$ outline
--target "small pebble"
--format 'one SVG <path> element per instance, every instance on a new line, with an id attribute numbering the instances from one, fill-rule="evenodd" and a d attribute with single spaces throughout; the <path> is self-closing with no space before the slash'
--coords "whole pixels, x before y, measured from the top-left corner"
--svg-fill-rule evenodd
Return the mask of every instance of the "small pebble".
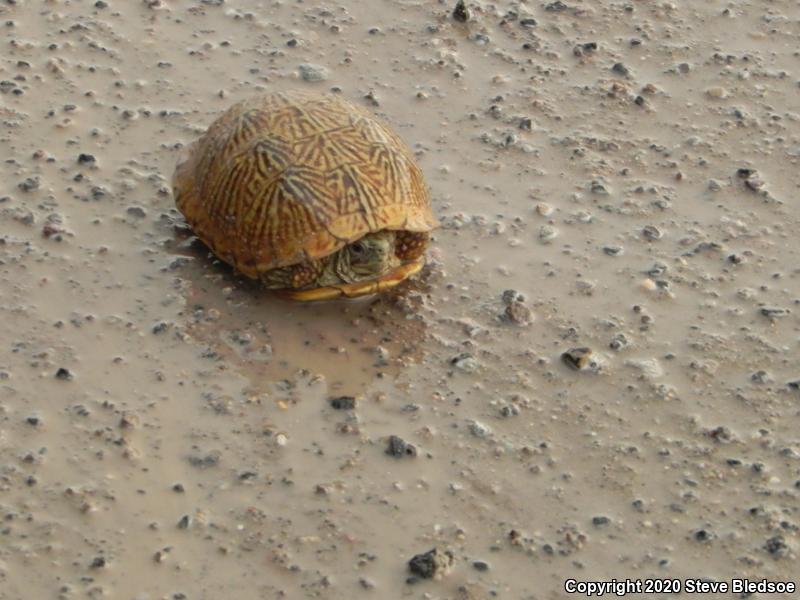
<path id="1" fill-rule="evenodd" d="M 469 423 L 469 430 L 472 435 L 479 438 L 485 438 L 491 434 L 491 429 L 486 425 L 476 420 L 471 420 Z"/>
<path id="2" fill-rule="evenodd" d="M 630 75 L 630 69 L 621 62 L 616 62 L 612 67 L 612 71 L 620 75 L 627 77 Z"/>
<path id="3" fill-rule="evenodd" d="M 764 549 L 771 555 L 778 558 L 788 556 L 790 552 L 789 547 L 786 542 L 784 536 L 780 535 L 777 535 L 767 539 L 764 545 Z"/>
<path id="4" fill-rule="evenodd" d="M 355 409 L 356 405 L 356 398 L 353 396 L 342 396 L 338 397 L 332 398 L 329 401 L 331 407 L 337 410 L 351 410 Z"/>
<path id="5" fill-rule="evenodd" d="M 19 189 L 25 192 L 31 192 L 37 190 L 40 186 L 40 181 L 38 177 L 29 177 L 23 181 L 18 184 Z"/>
<path id="6" fill-rule="evenodd" d="M 728 97 L 728 93 L 726 89 L 719 86 L 708 88 L 705 92 L 708 97 L 712 99 L 724 99 Z"/>
<path id="7" fill-rule="evenodd" d="M 757 192 L 762 190 L 766 185 L 765 181 L 759 178 L 755 177 L 751 177 L 746 179 L 744 183 L 747 188 L 753 191 Z"/>
<path id="8" fill-rule="evenodd" d="M 519 326 L 528 326 L 533 320 L 533 313 L 524 303 L 515 301 L 507 305 L 502 317 L 503 320 Z"/>
<path id="9" fill-rule="evenodd" d="M 452 13 L 453 19 L 458 22 L 463 23 L 467 22 L 471 17 L 471 13 L 465 4 L 464 0 L 458 0 Z"/>
<path id="10" fill-rule="evenodd" d="M 770 319 L 776 319 L 785 317 L 789 315 L 791 311 L 787 309 L 778 307 L 762 307 L 759 312 L 764 316 Z"/>
<path id="11" fill-rule="evenodd" d="M 501 299 L 504 304 L 509 305 L 516 302 L 519 303 L 524 303 L 526 299 L 524 295 L 520 292 L 516 290 L 512 289 L 507 289 L 501 294 Z"/>
<path id="12" fill-rule="evenodd" d="M 427 552 L 416 555 L 409 560 L 408 565 L 409 571 L 413 574 L 424 579 L 439 579 L 449 573 L 455 561 L 454 554 L 449 550 L 435 548 Z"/>
<path id="13" fill-rule="evenodd" d="M 475 560 L 472 564 L 474 569 L 481 572 L 485 572 L 489 570 L 489 565 L 486 561 L 480 560 Z"/>
<path id="14" fill-rule="evenodd" d="M 660 229 L 656 227 L 651 225 L 646 225 L 642 231 L 642 235 L 647 239 L 651 241 L 656 241 L 662 238 L 663 234 Z"/>
<path id="15" fill-rule="evenodd" d="M 590 189 L 592 193 L 597 195 L 606 196 L 610 194 L 610 192 L 608 188 L 605 184 L 600 181 L 595 180 L 591 182 Z"/>
<path id="16" fill-rule="evenodd" d="M 360 577 L 358 581 L 361 587 L 368 590 L 375 589 L 376 585 L 374 581 L 366 577 Z"/>
<path id="17" fill-rule="evenodd" d="M 557 238 L 559 233 L 556 227 L 549 225 L 542 225 L 539 230 L 538 235 L 541 242 L 546 244 Z"/>
<path id="18" fill-rule="evenodd" d="M 412 444 L 395 435 L 391 435 L 388 439 L 387 447 L 385 453 L 396 458 L 411 457 L 416 457 L 418 453 L 417 448 Z"/>
<path id="19" fill-rule="evenodd" d="M 308 82 L 318 82 L 327 80 L 329 77 L 329 72 L 327 68 L 323 66 L 309 63 L 305 63 L 298 66 L 298 71 L 302 80 Z"/>
<path id="20" fill-rule="evenodd" d="M 705 529 L 700 529 L 694 532 L 693 537 L 696 541 L 706 543 L 711 541 L 714 537 L 713 533 Z"/>
<path id="21" fill-rule="evenodd" d="M 450 364 L 460 371 L 468 372 L 473 372 L 477 370 L 479 366 L 478 361 L 469 353 L 462 353 L 449 360 Z"/>
<path id="22" fill-rule="evenodd" d="M 561 12 L 567 10 L 568 6 L 561 0 L 556 0 L 545 5 L 545 10 L 549 12 Z"/>
<path id="23" fill-rule="evenodd" d="M 609 346 L 612 350 L 619 351 L 627 347 L 630 343 L 627 337 L 624 333 L 619 333 L 614 336 L 609 344 Z"/>
<path id="24" fill-rule="evenodd" d="M 73 375 L 71 371 L 67 368 L 61 367 L 57 371 L 54 378 L 61 380 L 69 380 L 73 379 Z"/>
<path id="25" fill-rule="evenodd" d="M 561 354 L 562 361 L 573 369 L 578 370 L 582 369 L 588 366 L 590 358 L 592 355 L 592 350 L 587 347 L 575 347 Z"/>

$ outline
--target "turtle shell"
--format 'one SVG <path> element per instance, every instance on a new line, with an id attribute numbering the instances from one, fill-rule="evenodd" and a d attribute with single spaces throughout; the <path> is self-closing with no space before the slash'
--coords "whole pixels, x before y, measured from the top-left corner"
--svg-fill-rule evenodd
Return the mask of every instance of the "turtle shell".
<path id="1" fill-rule="evenodd" d="M 396 134 L 366 111 L 336 96 L 294 92 L 263 95 L 237 103 L 212 123 L 204 135 L 188 147 L 172 178 L 176 204 L 198 236 L 217 256 L 254 279 L 267 270 L 323 257 L 369 233 L 385 230 L 429 231 L 439 225 L 431 210 L 427 188 L 411 151 Z"/>

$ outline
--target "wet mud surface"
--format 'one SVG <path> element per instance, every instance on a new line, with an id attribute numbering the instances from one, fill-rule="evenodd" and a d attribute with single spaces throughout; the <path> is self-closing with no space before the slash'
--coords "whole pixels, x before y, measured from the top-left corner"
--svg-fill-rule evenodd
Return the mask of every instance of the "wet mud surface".
<path id="1" fill-rule="evenodd" d="M 5 1 L 0 4 L 0 456 L 0 598 L 214 599 L 233 594 L 242 598 L 564 598 L 564 580 L 631 578 L 796 578 L 800 498 L 800 313 L 798 36 L 800 10 L 793 2 L 470 2 L 453 16 L 455 4 L 410 0 L 338 3 L 226 0 Z M 176 212 L 168 183 L 181 151 L 231 104 L 254 93 L 296 88 L 339 93 L 388 122 L 416 152 L 443 227 L 434 233 L 429 263 L 420 278 L 385 296 L 353 302 L 298 304 L 275 298 L 213 258 Z"/>

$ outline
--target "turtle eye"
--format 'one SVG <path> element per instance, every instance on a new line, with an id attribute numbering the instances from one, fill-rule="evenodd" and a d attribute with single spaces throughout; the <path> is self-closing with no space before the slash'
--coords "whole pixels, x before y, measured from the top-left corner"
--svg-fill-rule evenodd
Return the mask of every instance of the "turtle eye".
<path id="1" fill-rule="evenodd" d="M 352 244 L 351 245 L 351 249 L 354 254 L 358 256 L 362 255 L 364 253 L 365 249 L 364 245 L 360 242 L 356 242 Z"/>

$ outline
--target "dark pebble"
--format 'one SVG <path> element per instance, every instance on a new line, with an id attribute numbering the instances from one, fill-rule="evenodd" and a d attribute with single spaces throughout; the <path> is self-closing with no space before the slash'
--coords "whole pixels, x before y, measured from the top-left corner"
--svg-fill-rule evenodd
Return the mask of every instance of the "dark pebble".
<path id="1" fill-rule="evenodd" d="M 787 309 L 776 307 L 764 307 L 760 309 L 760 313 L 764 316 L 771 319 L 781 318 L 787 316 L 791 312 Z"/>
<path id="2" fill-rule="evenodd" d="M 465 4 L 464 0 L 458 0 L 454 9 L 452 13 L 452 16 L 455 21 L 463 23 L 468 21 L 471 17 L 470 12 Z"/>
<path id="3" fill-rule="evenodd" d="M 452 551 L 435 548 L 427 552 L 416 555 L 409 560 L 408 567 L 412 574 L 424 579 L 430 579 L 445 574 L 453 564 L 454 560 L 454 556 Z"/>
<path id="4" fill-rule="evenodd" d="M 86 164 L 95 163 L 96 159 L 93 155 L 85 153 L 80 153 L 77 160 L 79 164 Z"/>
<path id="5" fill-rule="evenodd" d="M 96 569 L 97 569 L 105 567 L 107 563 L 105 558 L 101 556 L 99 557 L 95 557 L 91 563 L 89 568 Z"/>
<path id="6" fill-rule="evenodd" d="M 202 456 L 191 456 L 187 459 L 191 465 L 198 468 L 203 469 L 215 466 L 219 463 L 221 456 L 220 452 L 214 451 L 206 455 Z"/>
<path id="7" fill-rule="evenodd" d="M 385 453 L 397 458 L 408 457 L 416 457 L 418 452 L 416 447 L 395 435 L 391 435 L 388 440 L 388 444 Z"/>
<path id="8" fill-rule="evenodd" d="M 549 12 L 560 12 L 565 10 L 569 7 L 562 1 L 560 0 L 556 0 L 553 2 L 548 3 L 545 7 L 545 10 Z"/>
<path id="9" fill-rule="evenodd" d="M 62 367 L 57 370 L 54 378 L 61 380 L 70 380 L 73 378 L 73 374 L 67 369 Z"/>
<path id="10" fill-rule="evenodd" d="M 336 397 L 329 400 L 331 407 L 337 410 L 353 410 L 356 405 L 356 398 L 352 396 L 339 396 L 341 397 Z"/>
<path id="11" fill-rule="evenodd" d="M 525 302 L 526 298 L 522 293 L 516 290 L 512 289 L 507 289 L 501 294 L 501 299 L 504 304 L 509 305 L 515 302 Z"/>
<path id="12" fill-rule="evenodd" d="M 18 184 L 18 188 L 25 192 L 29 192 L 37 190 L 40 186 L 40 182 L 38 177 L 31 177 L 26 179 Z"/>
<path id="13" fill-rule="evenodd" d="M 757 171 L 751 168 L 744 167 L 737 169 L 736 173 L 739 178 L 743 179 L 747 179 L 756 175 Z"/>
<path id="14" fill-rule="evenodd" d="M 698 529 L 693 535 L 694 539 L 699 542 L 710 542 L 713 538 L 713 534 L 705 529 Z"/>
<path id="15" fill-rule="evenodd" d="M 789 550 L 784 538 L 781 534 L 776 536 L 769 538 L 764 545 L 765 550 L 770 554 L 777 557 L 785 556 Z"/>
<path id="16" fill-rule="evenodd" d="M 596 516 L 592 518 L 592 524 L 597 527 L 599 527 L 607 525 L 610 523 L 610 519 L 608 517 L 604 516 Z"/>
<path id="17" fill-rule="evenodd" d="M 612 71 L 618 74 L 626 77 L 630 75 L 630 69 L 620 62 L 616 62 L 612 67 Z"/>
<path id="18" fill-rule="evenodd" d="M 472 563 L 473 568 L 474 568 L 478 571 L 484 572 L 489 570 L 489 564 L 486 562 L 481 560 L 477 560 Z"/>

